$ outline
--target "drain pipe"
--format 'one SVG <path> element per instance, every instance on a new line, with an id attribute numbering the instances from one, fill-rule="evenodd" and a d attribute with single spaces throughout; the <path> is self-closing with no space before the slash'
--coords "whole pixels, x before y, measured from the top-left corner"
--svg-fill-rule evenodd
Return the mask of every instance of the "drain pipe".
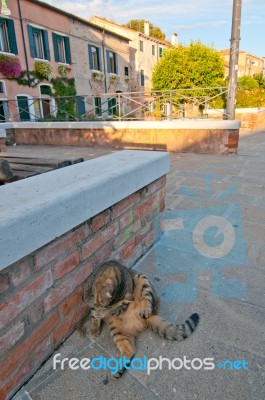
<path id="1" fill-rule="evenodd" d="M 28 80 L 28 86 L 31 87 L 30 84 L 29 67 L 27 52 L 26 48 L 25 37 L 23 23 L 21 9 L 20 4 L 20 0 L 17 0 L 19 15 L 20 24 L 21 28 L 22 38 L 24 52 L 26 67 L 27 74 Z"/>
<path id="2" fill-rule="evenodd" d="M 104 82 L 104 86 L 105 94 L 107 93 L 107 78 L 106 73 L 105 56 L 105 32 L 106 31 L 102 30 L 102 54 L 103 52 L 102 56 L 103 64 Z"/>

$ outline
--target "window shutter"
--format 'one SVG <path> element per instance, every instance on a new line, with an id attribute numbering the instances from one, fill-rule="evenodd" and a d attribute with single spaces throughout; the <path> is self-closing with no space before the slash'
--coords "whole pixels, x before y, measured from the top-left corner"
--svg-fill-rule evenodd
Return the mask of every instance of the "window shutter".
<path id="1" fill-rule="evenodd" d="M 102 71 L 102 67 L 101 54 L 101 48 L 97 48 L 98 62 L 99 66 L 99 70 Z"/>
<path id="2" fill-rule="evenodd" d="M 46 30 L 42 30 L 43 44 L 44 48 L 45 58 L 46 60 L 50 60 L 50 52 L 49 47 L 48 32 Z"/>
<path id="3" fill-rule="evenodd" d="M 28 30 L 29 42 L 30 46 L 30 50 L 32 58 L 35 58 L 36 56 L 34 42 L 33 35 L 33 31 L 32 26 L 29 25 L 27 26 Z"/>
<path id="4" fill-rule="evenodd" d="M 89 68 L 92 70 L 94 66 L 93 63 L 92 48 L 93 47 L 89 44 L 88 43 L 88 47 L 89 61 Z"/>
<path id="5" fill-rule="evenodd" d="M 11 53 L 18 54 L 18 52 L 16 38 L 14 25 L 14 21 L 10 19 L 8 19 L 6 20 L 8 33 L 9 38 L 10 48 Z"/>
<path id="6" fill-rule="evenodd" d="M 109 53 L 110 53 L 107 49 L 106 53 L 107 57 L 107 72 L 110 73 L 111 73 L 111 69 L 110 58 Z"/>
<path id="7" fill-rule="evenodd" d="M 70 43 L 69 37 L 65 37 L 64 39 L 65 47 L 66 63 L 71 64 L 71 58 Z"/>
<path id="8" fill-rule="evenodd" d="M 84 97 L 80 96 L 79 95 L 76 99 L 76 105 L 78 116 L 82 116 L 86 114 L 85 105 L 85 101 Z"/>
<path id="9" fill-rule="evenodd" d="M 54 57 L 56 62 L 59 62 L 59 54 L 58 47 L 57 34 L 53 32 L 52 33 L 53 44 L 54 50 Z"/>
<path id="10" fill-rule="evenodd" d="M 115 73 L 118 74 L 118 57 L 116 53 L 114 53 L 115 67 Z"/>

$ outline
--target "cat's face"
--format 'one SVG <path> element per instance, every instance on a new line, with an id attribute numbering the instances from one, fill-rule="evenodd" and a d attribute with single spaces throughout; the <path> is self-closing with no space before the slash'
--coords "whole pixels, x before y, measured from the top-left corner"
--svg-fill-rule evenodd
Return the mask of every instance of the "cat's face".
<path id="1" fill-rule="evenodd" d="M 97 282 L 95 282 L 94 298 L 95 298 L 94 302 L 96 307 L 105 307 L 109 305 L 112 302 L 114 290 L 114 285 L 111 279 L 108 279 L 103 282 L 100 280 Z"/>

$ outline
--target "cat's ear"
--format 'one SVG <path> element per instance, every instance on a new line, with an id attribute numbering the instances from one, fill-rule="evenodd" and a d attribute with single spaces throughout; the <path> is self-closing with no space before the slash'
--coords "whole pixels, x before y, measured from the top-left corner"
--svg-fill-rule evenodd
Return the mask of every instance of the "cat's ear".
<path id="1" fill-rule="evenodd" d="M 111 298 L 113 294 L 114 290 L 114 286 L 112 280 L 108 279 L 106 283 L 106 296 L 107 298 Z"/>

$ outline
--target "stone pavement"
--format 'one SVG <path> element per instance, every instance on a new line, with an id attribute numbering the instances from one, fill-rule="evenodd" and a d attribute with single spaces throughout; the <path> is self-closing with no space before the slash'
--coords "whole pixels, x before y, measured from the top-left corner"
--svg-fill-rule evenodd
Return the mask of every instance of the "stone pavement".
<path id="1" fill-rule="evenodd" d="M 180 225 L 176 235 L 180 242 L 172 242 L 168 248 L 163 248 L 165 259 L 161 259 L 159 251 L 160 242 L 137 264 L 136 269 L 147 274 L 162 297 L 160 314 L 173 322 L 182 322 L 192 312 L 197 311 L 202 319 L 195 333 L 188 340 L 178 343 L 165 340 L 148 331 L 141 335 L 137 342 L 137 357 L 159 357 L 196 359 L 213 358 L 216 365 L 213 370 L 194 369 L 200 365 L 200 360 L 194 361 L 195 368 L 189 370 L 185 368 L 168 370 L 166 361 L 162 370 L 152 371 L 149 376 L 145 371 L 129 371 L 118 381 L 111 380 L 109 371 L 74 370 L 66 369 L 53 371 L 51 357 L 45 364 L 15 397 L 15 399 L 52 400 L 89 400 L 128 399 L 231 400 L 265 399 L 265 248 L 264 244 L 265 232 L 265 132 L 241 136 L 238 156 L 224 156 L 177 154 L 171 154 L 171 170 L 167 180 L 167 191 L 166 208 L 172 212 L 168 215 L 184 216 L 191 219 L 200 216 L 200 207 L 206 216 L 218 205 L 229 210 L 241 210 L 234 221 L 232 213 L 225 214 L 231 221 L 240 241 L 236 257 L 225 268 L 221 262 L 221 279 L 216 279 L 217 269 L 213 268 L 216 258 L 203 263 L 202 267 L 195 269 L 202 259 L 199 251 L 193 250 L 181 239 L 189 237 L 192 221 L 188 220 L 188 227 Z M 93 341 L 75 331 L 58 350 L 62 357 L 93 358 L 103 356 L 119 356 L 108 334 L 108 330 L 104 328 L 99 338 Z M 195 297 L 192 302 L 175 300 L 176 292 L 170 292 L 169 288 L 178 285 Z M 224 364 L 225 360 L 244 360 L 249 364 L 236 363 L 231 371 L 231 363 Z M 196 271 L 198 276 L 189 283 L 188 274 Z M 226 192 L 227 196 L 222 195 L 232 184 L 236 184 L 237 188 Z M 165 260 L 177 267 L 166 270 Z M 231 285 L 225 296 L 222 291 L 229 281 Z M 245 290 L 238 286 L 231 279 L 239 281 L 245 286 Z M 204 179 L 204 174 L 214 174 L 211 187 L 211 178 Z M 244 245 L 246 241 L 247 258 L 244 259 Z M 214 293 L 211 292 L 211 285 L 215 286 Z M 182 189 L 185 184 L 190 189 Z"/>

